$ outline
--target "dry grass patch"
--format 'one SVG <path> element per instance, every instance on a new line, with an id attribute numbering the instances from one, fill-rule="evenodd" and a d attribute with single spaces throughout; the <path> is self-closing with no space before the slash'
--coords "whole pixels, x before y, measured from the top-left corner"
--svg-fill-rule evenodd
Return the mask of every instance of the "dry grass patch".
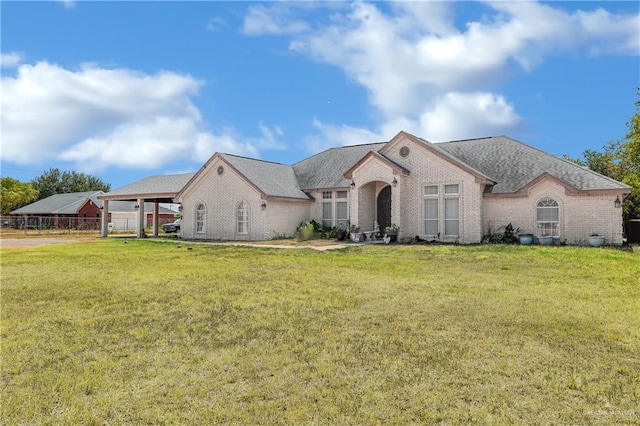
<path id="1" fill-rule="evenodd" d="M 640 286 L 638 254 L 610 249 L 501 246 L 360 246 L 329 252 L 195 245 L 191 251 L 166 242 L 105 240 L 83 245 L 69 244 L 2 252 L 2 424 L 38 424 L 171 423 L 302 424 L 446 423 L 535 424 L 638 423 L 640 419 Z"/>

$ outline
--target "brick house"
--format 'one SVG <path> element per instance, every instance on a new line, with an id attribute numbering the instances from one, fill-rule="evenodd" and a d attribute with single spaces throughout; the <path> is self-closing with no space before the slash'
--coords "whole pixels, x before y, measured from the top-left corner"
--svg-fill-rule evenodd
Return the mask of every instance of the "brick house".
<path id="1" fill-rule="evenodd" d="M 290 166 L 227 154 L 215 153 L 175 196 L 174 201 L 183 204 L 183 237 L 191 239 L 262 240 L 283 236 L 292 236 L 300 223 L 312 219 L 329 226 L 346 227 L 348 223 L 359 225 L 362 230 L 372 230 L 376 221 L 381 229 L 393 223 L 399 226 L 398 240 L 418 238 L 466 244 L 481 242 L 483 235 L 509 223 L 525 232 L 539 236 L 551 234 L 558 243 L 582 244 L 593 231 L 605 236 L 608 244 L 622 244 L 622 215 L 620 203 L 631 190 L 628 186 L 505 136 L 482 138 L 434 144 L 405 132 L 400 132 L 388 142 L 332 148 Z"/>

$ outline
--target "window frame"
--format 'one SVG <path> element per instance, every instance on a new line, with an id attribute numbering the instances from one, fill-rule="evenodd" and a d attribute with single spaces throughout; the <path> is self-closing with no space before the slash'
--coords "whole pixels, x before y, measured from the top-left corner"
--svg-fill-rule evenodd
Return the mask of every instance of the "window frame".
<path id="1" fill-rule="evenodd" d="M 545 196 L 536 202 L 535 210 L 536 226 L 539 236 L 551 236 L 554 238 L 560 238 L 560 204 L 556 199 L 549 196 Z M 551 215 L 556 217 L 554 221 L 553 218 L 545 217 L 549 212 L 555 210 L 555 214 Z M 541 212 L 543 217 L 541 218 Z"/>
<path id="2" fill-rule="evenodd" d="M 249 204 L 245 201 L 241 201 L 236 208 L 236 233 L 239 235 L 249 235 L 249 219 L 250 213 Z"/>
<path id="3" fill-rule="evenodd" d="M 446 182 L 444 183 L 424 183 L 422 191 L 423 205 L 423 236 L 440 238 L 440 236 L 449 239 L 456 239 L 460 237 L 462 228 L 461 215 L 461 206 L 462 202 L 461 191 L 462 185 L 459 183 Z M 454 216 L 446 207 L 451 204 L 451 200 L 457 200 L 457 208 Z M 437 212 L 435 216 L 427 217 L 428 212 L 433 212 Z M 458 230 L 456 234 L 451 233 L 452 226 Z M 432 206 L 427 205 L 435 202 L 435 211 Z M 435 233 L 427 232 L 436 229 Z"/>
<path id="4" fill-rule="evenodd" d="M 206 206 L 203 202 L 199 202 L 196 206 L 194 214 L 195 214 L 194 227 L 194 231 L 198 234 L 202 234 L 206 233 Z M 201 225 L 201 228 L 198 226 Z"/>
<path id="5" fill-rule="evenodd" d="M 320 206 L 321 206 L 321 223 L 325 228 L 339 227 L 340 222 L 342 222 L 342 229 L 346 229 L 349 218 L 349 191 L 343 190 L 338 190 L 334 191 L 322 191 Z M 344 213 L 345 217 L 339 217 L 339 205 Z M 328 210 L 330 216 L 325 216 L 325 205 Z"/>

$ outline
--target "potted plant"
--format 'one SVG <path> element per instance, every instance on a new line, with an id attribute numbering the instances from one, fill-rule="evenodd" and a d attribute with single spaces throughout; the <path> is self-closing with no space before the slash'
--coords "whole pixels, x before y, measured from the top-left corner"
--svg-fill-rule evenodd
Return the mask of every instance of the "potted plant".
<path id="1" fill-rule="evenodd" d="M 526 233 L 522 233 L 518 235 L 519 241 L 520 244 L 525 245 L 530 245 L 532 244 L 534 239 L 534 235 L 532 234 Z"/>
<path id="2" fill-rule="evenodd" d="M 397 224 L 393 223 L 385 228 L 385 234 L 389 237 L 391 238 L 390 242 L 394 242 L 397 240 L 398 230 L 399 232 L 399 227 Z"/>
<path id="3" fill-rule="evenodd" d="M 349 229 L 350 239 L 354 242 L 359 242 L 362 240 L 360 234 L 360 227 L 356 225 L 352 224 L 349 225 Z"/>
<path id="4" fill-rule="evenodd" d="M 540 245 L 552 245 L 553 243 L 553 237 L 554 236 L 545 234 L 538 237 L 538 241 Z"/>
<path id="5" fill-rule="evenodd" d="M 343 228 L 343 225 L 341 221 L 338 223 L 338 227 L 336 230 L 336 239 L 339 241 L 344 241 L 346 237 L 347 233 L 346 229 Z"/>
<path id="6" fill-rule="evenodd" d="M 512 224 L 510 222 L 505 228 L 502 240 L 504 241 L 502 242 L 509 244 L 514 243 L 517 241 L 516 234 L 520 233 L 520 228 L 514 228 Z"/>
<path id="7" fill-rule="evenodd" d="M 588 239 L 590 246 L 595 247 L 600 247 L 604 245 L 605 239 L 605 237 L 595 232 L 590 235 L 589 235 Z"/>

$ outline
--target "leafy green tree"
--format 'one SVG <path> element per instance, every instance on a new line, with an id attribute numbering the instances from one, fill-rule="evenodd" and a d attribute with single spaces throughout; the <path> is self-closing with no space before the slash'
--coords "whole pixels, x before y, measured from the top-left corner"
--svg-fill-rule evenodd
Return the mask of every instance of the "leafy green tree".
<path id="1" fill-rule="evenodd" d="M 65 171 L 61 173 L 59 169 L 55 168 L 51 168 L 35 179 L 31 182 L 33 186 L 39 192 L 38 199 L 42 199 L 55 194 L 66 193 L 90 191 L 100 191 L 108 192 L 110 189 L 110 184 L 104 182 L 97 177 L 73 171 Z"/>
<path id="2" fill-rule="evenodd" d="M 0 177 L 0 205 L 1 215 L 7 215 L 12 211 L 25 205 L 36 199 L 38 193 L 31 183 L 23 183 L 11 177 Z"/>

